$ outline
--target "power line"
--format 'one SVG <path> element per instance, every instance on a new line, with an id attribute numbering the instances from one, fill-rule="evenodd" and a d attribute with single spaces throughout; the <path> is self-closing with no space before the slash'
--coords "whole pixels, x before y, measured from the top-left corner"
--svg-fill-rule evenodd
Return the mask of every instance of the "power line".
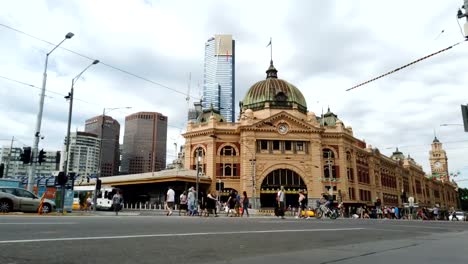
<path id="1" fill-rule="evenodd" d="M 153 84 L 167 89 L 180 94 L 187 96 L 185 93 L 176 89 L 162 84 L 131 72 L 117 67 L 104 62 L 101 59 L 100 64 L 134 77 L 139 79 Z M 0 23 L 0 26 L 2 26 L 6 28 L 27 36 L 37 40 L 48 44 L 53 46 L 57 45 L 51 42 L 32 35 L 20 30 L 7 25 Z M 60 46 L 59 48 L 67 51 L 74 54 L 92 61 L 96 60 L 95 59 L 67 48 Z M 200 98 L 198 98 L 188 95 L 188 96 L 198 100 Z"/>
<path id="2" fill-rule="evenodd" d="M 32 84 L 31 84 L 21 81 L 0 75 L 0 78 L 13 82 L 21 84 L 27 86 L 37 89 L 41 90 L 41 88 Z M 95 103 L 88 102 L 84 100 L 78 98 L 74 98 L 74 100 L 80 101 L 86 103 L 97 106 L 101 106 Z M 55 92 L 51 90 L 47 90 L 48 93 L 51 93 L 56 94 L 62 96 L 66 96 L 66 95 L 61 93 Z M 169 127 L 173 127 L 181 130 L 185 129 L 178 126 L 168 124 L 167 126 Z M 128 113 L 121 111 L 117 111 L 125 114 L 129 114 Z"/>
<path id="3" fill-rule="evenodd" d="M 405 65 L 388 72 L 372 79 L 354 86 L 348 89 L 345 91 L 349 91 L 377 80 L 386 76 L 394 73 L 405 68 L 424 60 L 441 53 L 453 48 L 454 47 L 468 40 L 468 39 L 463 40 L 465 41 L 461 41 L 452 45 L 448 47 L 433 53 L 421 58 L 420 58 Z"/>

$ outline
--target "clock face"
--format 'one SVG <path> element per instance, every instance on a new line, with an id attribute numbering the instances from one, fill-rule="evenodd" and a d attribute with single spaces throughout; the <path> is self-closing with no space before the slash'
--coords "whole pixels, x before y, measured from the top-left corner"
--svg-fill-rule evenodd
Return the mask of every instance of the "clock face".
<path id="1" fill-rule="evenodd" d="M 278 132 L 282 134 L 286 134 L 287 133 L 289 128 L 288 127 L 286 124 L 280 124 L 278 127 Z"/>
<path id="2" fill-rule="evenodd" d="M 435 168 L 441 168 L 442 166 L 442 164 L 438 161 L 434 163 Z"/>

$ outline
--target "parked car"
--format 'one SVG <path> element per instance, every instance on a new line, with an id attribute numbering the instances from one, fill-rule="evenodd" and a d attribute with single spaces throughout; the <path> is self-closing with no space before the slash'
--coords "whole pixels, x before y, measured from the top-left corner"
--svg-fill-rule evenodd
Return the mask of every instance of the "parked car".
<path id="1" fill-rule="evenodd" d="M 464 212 L 460 211 L 457 211 L 455 212 L 456 218 L 455 217 L 454 219 L 452 214 L 449 215 L 449 221 L 458 221 L 456 220 L 461 221 L 466 221 L 467 217 Z"/>
<path id="2" fill-rule="evenodd" d="M 26 190 L 21 188 L 9 187 L 0 187 L 0 212 L 7 213 L 12 211 L 31 212 L 36 212 L 38 211 L 41 199 L 34 194 Z M 46 198 L 43 203 L 42 210 L 43 213 L 49 213 L 56 209 L 55 202 Z"/>

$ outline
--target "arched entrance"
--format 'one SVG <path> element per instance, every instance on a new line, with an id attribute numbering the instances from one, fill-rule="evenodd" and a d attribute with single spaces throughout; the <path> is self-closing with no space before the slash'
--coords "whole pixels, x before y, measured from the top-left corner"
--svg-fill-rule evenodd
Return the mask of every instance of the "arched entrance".
<path id="1" fill-rule="evenodd" d="M 276 195 L 279 190 L 281 186 L 284 186 L 286 195 L 286 206 L 298 207 L 298 196 L 299 190 L 303 190 L 307 198 L 307 187 L 303 179 L 295 172 L 291 170 L 287 169 L 278 169 L 271 172 L 266 176 L 261 185 L 260 196 L 260 201 L 261 207 L 266 208 L 264 207 L 270 208 L 275 207 L 276 203 Z"/>
<path id="2" fill-rule="evenodd" d="M 231 193 L 233 191 L 237 192 L 237 190 L 232 188 L 225 188 L 219 193 L 220 197 L 220 202 L 225 203 L 223 202 L 227 202 L 227 200 L 228 200 Z"/>

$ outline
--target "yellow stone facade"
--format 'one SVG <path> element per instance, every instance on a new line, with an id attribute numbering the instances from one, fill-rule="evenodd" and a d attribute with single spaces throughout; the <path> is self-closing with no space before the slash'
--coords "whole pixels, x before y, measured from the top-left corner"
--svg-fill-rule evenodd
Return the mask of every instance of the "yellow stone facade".
<path id="1" fill-rule="evenodd" d="M 379 150 L 354 137 L 352 128 L 347 126 L 330 111 L 321 117 L 305 110 L 307 105 L 300 99 L 302 95 L 290 94 L 298 91 L 292 89 L 275 87 L 276 83 L 257 91 L 252 89 L 260 89 L 257 84 L 248 91 L 258 97 L 244 99 L 239 120 L 234 123 L 220 122 L 219 116 L 213 108 L 210 113 L 205 111 L 206 122 L 189 122 L 185 133 L 184 166 L 188 169 L 198 169 L 213 180 L 209 190 L 214 190 L 216 182 L 222 181 L 226 190 L 234 189 L 241 193 L 246 190 L 254 207 L 270 207 L 280 183 L 288 192 L 287 203 L 295 206 L 298 189 L 306 189 L 309 205 L 324 192 L 333 192 L 337 200 L 349 205 L 356 204 L 373 205 L 377 198 L 381 198 L 383 206 L 402 206 L 402 189 L 408 197 L 413 196 L 419 205 L 431 207 L 438 205 L 443 208 L 457 207 L 457 197 L 456 186 L 448 180 L 430 179 L 418 164 L 413 159 L 404 156 L 397 151 L 390 157 L 383 156 Z M 267 78 L 276 78 L 276 70 L 271 63 Z M 266 89 L 276 97 L 261 94 Z M 435 142 L 437 150 L 441 150 L 441 144 Z M 277 79 L 284 85 L 289 85 L 287 82 Z M 246 106 L 244 102 L 251 102 L 250 107 Z M 277 97 L 282 103 L 275 102 Z M 442 167 L 446 168 L 446 159 Z M 284 98 L 299 98 L 288 100 Z"/>

